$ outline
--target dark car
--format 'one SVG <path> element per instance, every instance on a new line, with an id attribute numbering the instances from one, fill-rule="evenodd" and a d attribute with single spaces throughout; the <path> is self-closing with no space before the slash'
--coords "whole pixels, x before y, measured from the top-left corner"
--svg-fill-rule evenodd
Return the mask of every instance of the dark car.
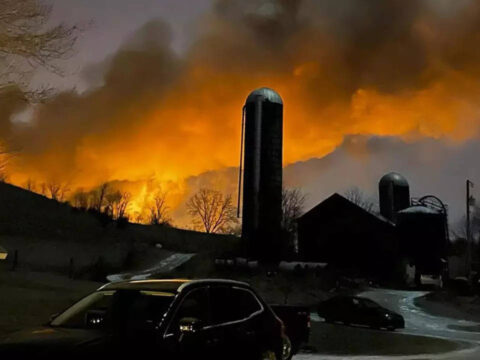
<path id="1" fill-rule="evenodd" d="M 291 345 L 282 322 L 248 284 L 226 280 L 138 280 L 105 285 L 81 300 L 57 316 L 45 327 L 14 334 L 0 346 L 0 359 L 19 359 L 31 355 L 36 359 L 85 358 L 89 356 L 117 359 L 128 359 L 147 354 L 157 359 L 285 359 L 291 358 Z"/>
<path id="2" fill-rule="evenodd" d="M 381 306 L 375 302 L 369 299 L 355 296 L 337 296 L 321 303 L 318 307 L 318 315 L 324 318 L 327 323 L 340 322 L 347 325 L 351 324 L 367 326 L 378 329 L 383 328 L 390 330 L 394 330 L 400 328 L 404 328 L 404 320 L 402 316 Z"/>

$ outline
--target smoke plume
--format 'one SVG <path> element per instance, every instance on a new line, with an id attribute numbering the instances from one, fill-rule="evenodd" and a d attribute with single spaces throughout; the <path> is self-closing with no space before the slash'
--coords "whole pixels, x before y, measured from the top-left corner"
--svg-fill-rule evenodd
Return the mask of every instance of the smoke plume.
<path id="1" fill-rule="evenodd" d="M 406 143 L 428 138 L 455 146 L 478 139 L 480 107 L 480 2 L 472 0 L 451 1 L 417 0 L 317 0 L 217 0 L 199 27 L 192 45 L 181 55 L 172 51 L 169 28 L 159 19 L 146 24 L 128 39 L 117 53 L 104 63 L 85 70 L 86 78 L 103 75 L 89 91 L 80 94 L 74 91 L 60 94 L 45 104 L 35 106 L 29 121 L 11 121 L 26 107 L 16 89 L 10 88 L 0 93 L 0 138 L 18 151 L 10 165 L 10 180 L 21 185 L 31 177 L 40 181 L 54 180 L 69 183 L 72 188 L 93 187 L 103 182 L 124 181 L 136 184 L 154 179 L 177 194 L 176 207 L 194 186 L 189 179 L 205 172 L 221 170 L 238 164 L 241 108 L 248 93 L 257 87 L 268 86 L 278 90 L 285 102 L 284 165 L 328 155 L 350 135 L 398 137 Z M 345 142 L 344 147 L 354 153 L 358 161 L 381 149 L 365 149 L 364 145 Z"/>

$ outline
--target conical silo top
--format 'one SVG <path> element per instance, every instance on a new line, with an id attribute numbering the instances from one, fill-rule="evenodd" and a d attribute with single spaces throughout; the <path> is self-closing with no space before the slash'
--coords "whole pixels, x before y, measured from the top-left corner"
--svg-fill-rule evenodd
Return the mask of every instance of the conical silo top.
<path id="1" fill-rule="evenodd" d="M 407 187 L 409 186 L 408 182 L 405 177 L 398 173 L 394 172 L 390 172 L 382 177 L 379 183 L 380 186 L 386 186 L 390 184 L 393 184 L 397 186 L 403 186 Z"/>
<path id="2" fill-rule="evenodd" d="M 258 97 L 260 97 L 273 103 L 275 103 L 283 105 L 283 103 L 282 99 L 278 93 L 272 89 L 267 87 L 264 87 L 257 89 L 250 93 L 248 97 L 247 96 L 246 104 L 251 103 L 256 101 Z"/>

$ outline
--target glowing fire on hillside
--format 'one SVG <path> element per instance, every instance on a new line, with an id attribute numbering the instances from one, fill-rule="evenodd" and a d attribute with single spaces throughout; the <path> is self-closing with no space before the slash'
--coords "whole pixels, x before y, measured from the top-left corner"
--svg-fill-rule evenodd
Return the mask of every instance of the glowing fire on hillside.
<path id="1" fill-rule="evenodd" d="M 327 155 L 349 134 L 398 136 L 408 140 L 423 137 L 441 138 L 454 143 L 479 136 L 480 84 L 477 80 L 480 69 L 480 53 L 476 44 L 480 35 L 480 4 L 467 1 L 446 16 L 426 1 L 375 1 L 367 16 L 352 2 L 352 10 L 345 13 L 308 1 L 274 1 L 274 8 L 264 8 L 261 1 L 219 1 L 203 26 L 197 39 L 184 55 L 179 56 L 170 49 L 168 31 L 161 22 L 151 22 L 138 31 L 105 66 L 103 85 L 82 94 L 71 92 L 60 94 L 46 104 L 35 106 L 27 121 L 11 121 L 12 117 L 27 109 L 21 100 L 14 100 L 16 88 L 8 88 L 1 93 L 0 110 L 2 116 L 0 136 L 19 152 L 9 163 L 9 181 L 24 187 L 31 178 L 38 184 L 52 182 L 67 184 L 70 198 L 80 188 L 90 191 L 106 181 L 114 188 L 131 194 L 128 211 L 132 220 L 144 216 L 157 188 L 167 191 L 169 207 L 182 225 L 181 207 L 187 197 L 202 186 L 216 187 L 229 192 L 235 192 L 235 177 L 217 171 L 238 165 L 240 136 L 241 110 L 246 96 L 252 89 L 262 86 L 272 87 L 281 94 L 285 104 L 284 164 Z M 204 183 L 194 177 L 207 172 L 212 172 Z"/>

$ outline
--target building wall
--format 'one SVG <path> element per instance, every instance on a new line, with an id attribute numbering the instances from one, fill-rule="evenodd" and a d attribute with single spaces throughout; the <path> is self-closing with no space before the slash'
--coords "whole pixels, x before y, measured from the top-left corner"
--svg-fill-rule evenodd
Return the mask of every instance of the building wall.
<path id="1" fill-rule="evenodd" d="M 334 201 L 320 209 L 304 216 L 299 221 L 299 242 L 301 257 L 306 261 L 327 262 L 331 265 L 343 268 L 353 268 L 366 273 L 386 274 L 396 272 L 394 263 L 398 256 L 398 243 L 393 224 L 383 221 L 357 207 L 341 200 Z"/>

